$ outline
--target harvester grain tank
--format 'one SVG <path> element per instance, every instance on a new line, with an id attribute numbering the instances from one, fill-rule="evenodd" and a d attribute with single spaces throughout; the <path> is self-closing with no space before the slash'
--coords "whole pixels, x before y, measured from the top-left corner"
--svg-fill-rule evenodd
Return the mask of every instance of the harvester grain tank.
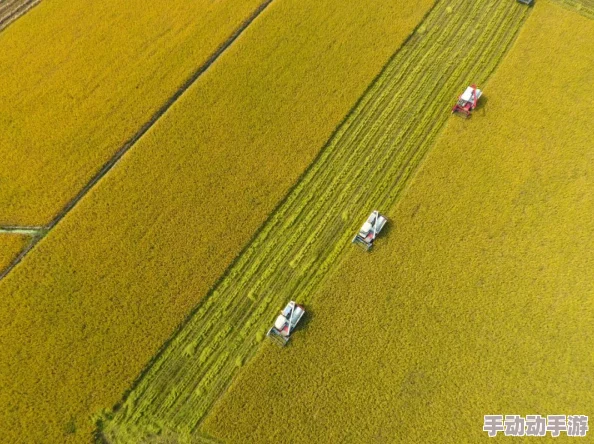
<path id="1" fill-rule="evenodd" d="M 482 94 L 482 91 L 473 84 L 466 89 L 458 98 L 456 103 L 452 109 L 452 113 L 456 113 L 466 118 L 470 117 L 472 111 L 476 108 L 478 101 Z"/>

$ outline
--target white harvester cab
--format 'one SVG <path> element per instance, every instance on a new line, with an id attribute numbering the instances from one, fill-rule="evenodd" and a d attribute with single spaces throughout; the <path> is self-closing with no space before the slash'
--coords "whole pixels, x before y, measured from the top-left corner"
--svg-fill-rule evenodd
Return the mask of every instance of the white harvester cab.
<path id="1" fill-rule="evenodd" d="M 373 211 L 361 228 L 358 234 L 353 238 L 352 243 L 359 245 L 368 250 L 372 247 L 377 236 L 387 222 L 387 218 L 379 213 L 378 211 Z"/>
<path id="2" fill-rule="evenodd" d="M 289 340 L 291 335 L 302 317 L 305 313 L 304 307 L 298 304 L 294 301 L 290 301 L 277 318 L 272 328 L 268 331 L 267 336 L 280 345 L 284 346 Z"/>
<path id="3" fill-rule="evenodd" d="M 465 91 L 459 96 L 456 103 L 452 109 L 452 113 L 462 116 L 466 118 L 470 117 L 472 112 L 477 106 L 478 100 L 482 95 L 482 91 L 473 84 L 473 85 L 467 87 Z"/>

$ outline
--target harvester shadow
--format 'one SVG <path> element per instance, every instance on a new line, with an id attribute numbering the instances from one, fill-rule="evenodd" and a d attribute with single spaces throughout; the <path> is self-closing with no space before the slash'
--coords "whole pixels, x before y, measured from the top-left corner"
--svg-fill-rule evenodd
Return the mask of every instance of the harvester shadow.
<path id="1" fill-rule="evenodd" d="M 380 251 L 387 247 L 390 238 L 390 234 L 395 227 L 395 222 L 393 219 L 389 219 L 389 222 L 386 224 L 378 235 L 375 241 L 373 246 L 370 250 L 365 253 L 368 254 L 372 254 L 376 251 Z"/>
<path id="2" fill-rule="evenodd" d="M 486 106 L 489 100 L 484 94 L 480 98 L 474 111 L 476 113 L 480 112 L 481 117 L 486 115 Z"/>
<path id="3" fill-rule="evenodd" d="M 306 313 L 305 314 L 300 321 L 296 326 L 292 334 L 292 339 L 294 339 L 294 335 L 298 334 L 298 337 L 302 336 L 303 332 L 307 332 L 310 323 L 315 316 L 315 311 L 309 306 L 305 306 Z M 287 345 L 292 344 L 290 340 Z"/>

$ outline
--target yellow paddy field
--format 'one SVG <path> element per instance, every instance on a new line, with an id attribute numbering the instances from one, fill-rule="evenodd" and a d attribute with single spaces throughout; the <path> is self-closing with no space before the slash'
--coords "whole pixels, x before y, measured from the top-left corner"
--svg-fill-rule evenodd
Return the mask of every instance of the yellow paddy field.
<path id="1" fill-rule="evenodd" d="M 21 225 L 46 225 L 101 167 L 159 108 L 182 84 L 241 24 L 264 1 L 260 0 L 219 0 L 215 2 L 209 0 L 154 2 L 148 7 L 145 1 L 98 0 L 84 3 L 68 0 L 53 0 L 42 2 L 0 34 L 0 70 L 2 74 L 0 121 L 3 136 L 0 140 L 0 224 Z"/>
<path id="2" fill-rule="evenodd" d="M 9 266 L 12 261 L 18 254 L 30 241 L 30 237 L 25 235 L 9 234 L 0 233 L 0 273 Z"/>
<path id="3" fill-rule="evenodd" d="M 394 207 L 383 209 L 393 222 L 369 255 L 354 248 L 311 297 L 308 320 L 285 350 L 267 343 L 247 365 L 204 423 L 205 432 L 226 442 L 279 442 L 290 430 L 291 442 L 478 442 L 489 439 L 482 429 L 484 414 L 592 414 L 594 370 L 594 283 L 591 278 L 594 265 L 594 147 L 590 121 L 594 111 L 594 83 L 586 81 L 594 70 L 594 22 L 548 2 L 538 1 L 511 51 L 484 89 L 485 99 L 471 120 L 451 119 L 404 195 Z"/>
<path id="4" fill-rule="evenodd" d="M 379 71 L 423 17 L 433 2 L 392 1 L 372 4 L 340 0 L 324 2 L 286 0 L 273 2 L 125 157 L 0 284 L 0 347 L 4 354 L 0 366 L 0 408 L 3 412 L 0 422 L 6 441 L 87 442 L 94 427 L 92 415 L 115 405 L 180 322 L 213 285 L 312 160 Z M 44 221 L 55 209 L 46 188 L 41 199 L 21 199 L 14 190 L 6 204 L 7 214 Z M 145 100 L 151 94 L 118 90 L 122 109 L 150 108 Z M 93 121 L 107 139 L 119 142 L 119 125 L 100 117 Z M 83 169 L 80 162 L 96 167 L 93 150 L 83 150 L 85 155 L 69 157 L 78 178 Z M 60 146 L 52 134 L 47 141 L 37 133 L 28 139 L 33 144 Z M 175 53 L 183 66 L 196 66 L 199 59 Z M 51 164 L 59 158 L 50 153 L 45 168 L 58 177 Z M 7 32 L 22 28 L 28 16 L 10 26 Z M 50 14 L 43 3 L 29 14 Z M 151 71 L 146 82 L 163 87 L 163 79 L 153 79 Z M 14 154 L 11 165 L 21 164 L 20 154 Z M 111 115 L 103 102 L 98 112 Z M 70 181 L 67 171 L 61 169 L 65 184 Z M 53 196 L 68 196 L 55 188 Z M 81 184 L 73 178 L 71 191 Z M 133 72 L 139 76 L 144 71 L 136 66 Z M 129 84 L 120 78 L 117 87 Z M 38 186 L 44 189 L 48 175 Z M 91 146 L 104 146 L 95 140 Z"/>

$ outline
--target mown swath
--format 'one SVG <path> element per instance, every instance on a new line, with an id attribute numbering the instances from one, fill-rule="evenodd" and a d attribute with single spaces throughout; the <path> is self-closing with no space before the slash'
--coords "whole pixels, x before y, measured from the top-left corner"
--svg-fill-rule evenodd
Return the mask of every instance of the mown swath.
<path id="1" fill-rule="evenodd" d="M 311 290 L 339 260 L 361 220 L 374 208 L 385 208 L 396 200 L 449 116 L 450 107 L 457 94 L 472 81 L 482 86 L 514 39 L 530 9 L 513 2 L 452 0 L 438 3 L 415 33 L 392 59 L 325 148 L 323 152 L 224 278 L 146 371 L 113 417 L 104 423 L 102 433 L 110 442 L 138 442 L 160 432 L 188 436 L 195 432 L 212 405 L 228 386 L 239 366 L 253 354 L 277 310 L 290 299 L 307 303 Z"/>
<path id="2" fill-rule="evenodd" d="M 594 19 L 594 0 L 551 0 L 554 2 L 561 5 L 570 10 L 577 12 L 582 15 L 590 19 Z"/>

